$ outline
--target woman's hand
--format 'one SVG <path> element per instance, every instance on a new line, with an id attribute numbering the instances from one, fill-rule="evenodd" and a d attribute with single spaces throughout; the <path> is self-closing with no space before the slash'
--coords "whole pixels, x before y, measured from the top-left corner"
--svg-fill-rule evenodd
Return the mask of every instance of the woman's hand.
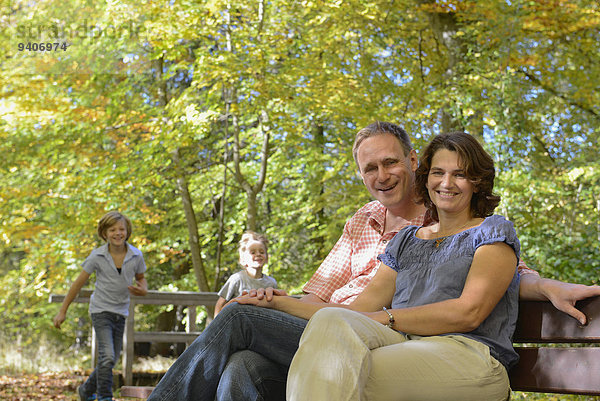
<path id="1" fill-rule="evenodd" d="M 266 288 L 254 289 L 248 291 L 243 291 L 241 296 L 233 299 L 226 303 L 223 307 L 228 305 L 233 302 L 241 304 L 251 305 L 269 308 L 274 308 L 273 302 L 275 297 L 280 296 L 287 296 L 286 291 L 281 289 L 275 289 L 271 287 Z"/>
<path id="2" fill-rule="evenodd" d="M 386 313 L 382 311 L 376 311 L 374 312 L 359 312 L 380 324 L 388 326 L 389 322 L 389 315 Z"/>

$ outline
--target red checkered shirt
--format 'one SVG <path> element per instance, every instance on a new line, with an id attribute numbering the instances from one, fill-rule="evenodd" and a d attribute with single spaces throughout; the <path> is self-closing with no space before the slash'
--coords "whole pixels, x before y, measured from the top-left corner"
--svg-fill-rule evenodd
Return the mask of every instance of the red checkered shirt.
<path id="1" fill-rule="evenodd" d="M 363 291 L 374 276 L 380 264 L 376 257 L 383 253 L 387 244 L 399 230 L 410 225 L 415 225 L 419 226 L 431 224 L 429 220 L 425 221 L 425 216 L 421 215 L 409 221 L 405 220 L 388 232 L 383 234 L 385 222 L 386 208 L 379 201 L 372 201 L 361 208 L 355 214 L 345 225 L 343 233 L 339 240 L 315 273 L 303 288 L 304 293 L 313 293 L 326 302 L 345 304 L 349 304 Z M 533 270 L 529 269 L 521 259 L 519 265 L 520 274 L 531 273 L 538 274 Z"/>

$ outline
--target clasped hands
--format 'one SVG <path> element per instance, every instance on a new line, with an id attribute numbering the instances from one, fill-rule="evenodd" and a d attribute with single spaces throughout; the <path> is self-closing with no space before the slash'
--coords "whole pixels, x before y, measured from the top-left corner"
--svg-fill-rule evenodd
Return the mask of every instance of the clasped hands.
<path id="1" fill-rule="evenodd" d="M 226 305 L 228 305 L 233 302 L 241 304 L 253 305 L 268 308 L 273 308 L 276 301 L 276 297 L 281 296 L 286 296 L 288 295 L 285 290 L 268 287 L 268 288 L 253 289 L 249 291 L 243 291 L 241 296 L 235 298 L 229 301 Z"/>

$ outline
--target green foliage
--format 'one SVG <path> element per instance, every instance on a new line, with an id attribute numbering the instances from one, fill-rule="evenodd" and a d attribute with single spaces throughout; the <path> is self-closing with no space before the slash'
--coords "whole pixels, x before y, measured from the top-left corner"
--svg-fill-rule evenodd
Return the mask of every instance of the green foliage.
<path id="1" fill-rule="evenodd" d="M 513 170 L 504 174 L 500 178 L 504 200 L 502 210 L 516 225 L 524 253 L 523 257 L 525 261 L 545 276 L 554 277 L 561 280 L 589 284 L 597 284 L 600 267 L 600 254 L 598 217 L 600 213 L 596 199 L 598 184 L 598 168 L 593 168 L 593 164 L 585 168 L 553 169 L 550 174 L 537 171 L 535 173 Z"/>
<path id="2" fill-rule="evenodd" d="M 210 287 L 217 289 L 237 268 L 237 240 L 248 224 L 248 213 L 255 213 L 257 230 L 266 232 L 271 240 L 269 270 L 287 290 L 299 290 L 337 240 L 348 216 L 370 199 L 359 178 L 350 152 L 355 131 L 378 118 L 403 124 L 419 149 L 435 134 L 448 128 L 463 129 L 479 137 L 497 160 L 501 211 L 514 221 L 522 241 L 524 261 L 551 278 L 597 284 L 599 264 L 600 180 L 597 153 L 600 94 L 597 88 L 600 12 L 595 1 L 563 2 L 559 8 L 546 1 L 394 1 L 367 0 L 304 2 L 283 1 L 117 2 L 70 0 L 59 3 L 49 1 L 4 3 L 0 95 L 0 289 L 0 310 L 5 328 L 12 336 L 27 329 L 32 338 L 41 333 L 59 336 L 49 323 L 58 306 L 47 303 L 49 293 L 65 293 L 88 253 L 100 243 L 95 236 L 96 220 L 109 209 L 119 209 L 134 220 L 133 244 L 142 249 L 149 268 L 147 276 L 151 289 L 198 290 L 178 178 L 185 177 L 195 214 L 201 257 Z M 263 136 L 270 134 L 265 186 L 258 191 L 255 211 L 248 209 L 248 193 L 234 177 L 233 134 L 239 134 L 239 169 L 251 186 L 259 182 Z M 16 43 L 49 40 L 69 43 L 67 52 L 18 52 Z M 74 318 L 86 315 L 85 308 L 72 306 L 64 331 L 69 342 L 74 338 Z M 222 244 L 218 242 L 220 202 L 224 200 Z M 157 312 L 148 311 L 139 325 L 151 326 Z M 173 152 L 178 152 L 182 162 L 176 165 Z M 224 250 L 217 261 L 219 244 Z"/>
<path id="3" fill-rule="evenodd" d="M 559 394 L 530 393 L 518 392 L 513 392 L 510 399 L 517 401 L 579 401 L 596 401 L 600 398 L 596 396 L 571 395 Z"/>

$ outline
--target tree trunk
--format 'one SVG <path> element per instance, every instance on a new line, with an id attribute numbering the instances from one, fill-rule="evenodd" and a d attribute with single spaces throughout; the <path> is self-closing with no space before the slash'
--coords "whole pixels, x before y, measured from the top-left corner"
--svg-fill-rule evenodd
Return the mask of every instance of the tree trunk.
<path id="1" fill-rule="evenodd" d="M 320 154 L 325 153 L 325 144 L 324 127 L 322 123 L 314 123 L 312 129 L 314 140 L 314 144 Z M 320 234 L 317 236 L 313 237 L 311 241 L 317 250 L 317 255 L 316 260 L 321 260 L 325 259 L 328 249 L 324 248 L 325 240 L 324 235 Z M 314 177 L 315 182 L 320 182 L 320 184 L 316 186 L 314 195 L 316 199 L 320 198 L 324 193 L 324 183 L 322 182 L 322 178 L 325 173 L 324 165 L 319 161 L 320 168 L 319 169 L 316 177 Z M 314 209 L 313 212 L 316 219 L 317 226 L 321 227 L 326 221 L 324 208 L 321 206 Z M 322 203 L 319 199 L 319 204 L 322 205 Z"/>
<path id="2" fill-rule="evenodd" d="M 218 217 L 219 221 L 217 241 L 217 250 L 215 276 L 213 287 L 214 291 L 218 291 L 220 287 L 221 264 L 223 248 L 223 241 L 225 226 L 224 228 L 225 201 L 227 193 L 227 182 L 228 158 L 229 148 L 228 150 L 229 134 L 229 117 L 231 101 L 225 89 L 222 94 L 226 104 L 226 109 L 224 125 L 225 131 L 225 138 L 223 160 L 223 180 L 221 194 L 219 201 L 219 212 Z"/>
<path id="3" fill-rule="evenodd" d="M 199 242 L 199 235 L 197 226 L 197 222 L 187 182 L 181 164 L 179 149 L 173 151 L 173 159 L 177 172 L 177 186 L 181 196 L 188 230 L 190 252 L 191 252 L 194 273 L 200 290 L 204 292 L 210 291 L 206 275 Z"/>
<path id="4" fill-rule="evenodd" d="M 236 114 L 232 115 L 233 137 L 233 150 L 234 176 L 239 185 L 243 188 L 247 195 L 247 202 L 246 225 L 247 229 L 253 230 L 257 230 L 257 196 L 263 189 L 266 177 L 270 135 L 269 132 L 269 127 L 265 125 L 268 121 L 267 111 L 261 110 L 258 116 L 259 125 L 263 136 L 263 142 L 261 152 L 261 165 L 259 177 L 255 183 L 251 184 L 242 173 L 241 169 L 240 144 L 239 138 L 240 130 Z M 233 52 L 231 29 L 231 4 L 227 2 L 227 7 L 228 11 L 225 16 L 226 28 L 225 32 L 227 48 L 228 51 Z M 257 30 L 257 37 L 259 37 L 262 29 L 262 25 L 265 15 L 265 5 L 263 0 L 259 1 L 258 18 L 259 22 Z M 231 93 L 235 93 L 235 88 L 227 88 Z M 235 102 L 235 96 L 230 96 L 231 102 Z"/>
<path id="5" fill-rule="evenodd" d="M 464 60 L 465 52 L 464 43 L 456 34 L 458 31 L 458 24 L 454 13 L 450 12 L 428 12 L 429 23 L 435 38 L 438 43 L 442 44 L 447 51 L 445 55 L 447 60 L 443 77 L 446 82 L 451 83 L 453 79 L 457 74 L 457 66 Z M 452 112 L 451 103 L 446 103 L 440 110 L 440 121 L 443 132 L 450 132 L 464 129 L 459 119 L 454 116 Z M 436 0 L 417 0 L 421 4 L 434 4 Z"/>
<path id="6" fill-rule="evenodd" d="M 256 204 L 257 198 L 257 194 L 253 191 L 249 191 L 247 194 L 247 214 L 246 212 L 247 220 L 247 230 L 257 231 L 256 223 L 257 219 L 257 208 Z"/>
<path id="7" fill-rule="evenodd" d="M 246 223 L 247 229 L 253 230 L 257 229 L 256 223 L 257 219 L 257 196 L 263 189 L 266 177 L 268 158 L 270 134 L 268 130 L 264 129 L 263 123 L 266 119 L 266 114 L 264 111 L 259 118 L 259 122 L 263 136 L 263 142 L 261 152 L 261 165 L 259 177 L 254 185 L 250 184 L 246 178 L 242 173 L 241 168 L 240 146 L 239 135 L 239 127 L 235 114 L 233 117 L 233 128 L 234 138 L 233 147 L 234 175 L 236 180 L 247 194 L 247 206 Z"/>

